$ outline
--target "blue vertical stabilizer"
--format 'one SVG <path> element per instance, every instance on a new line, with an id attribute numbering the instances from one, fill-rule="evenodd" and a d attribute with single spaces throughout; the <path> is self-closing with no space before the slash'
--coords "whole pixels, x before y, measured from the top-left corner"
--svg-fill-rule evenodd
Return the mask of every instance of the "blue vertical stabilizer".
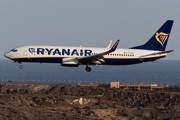
<path id="1" fill-rule="evenodd" d="M 148 42 L 143 45 L 138 46 L 130 48 L 131 49 L 141 49 L 150 50 L 165 51 L 165 50 L 168 40 L 171 30 L 172 26 L 174 21 L 172 20 L 167 20 L 161 27 L 151 38 Z"/>

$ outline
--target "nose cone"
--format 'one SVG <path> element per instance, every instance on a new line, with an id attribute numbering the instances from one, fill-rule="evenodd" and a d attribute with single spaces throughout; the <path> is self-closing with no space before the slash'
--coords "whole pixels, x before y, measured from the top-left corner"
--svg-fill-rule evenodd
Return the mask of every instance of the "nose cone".
<path id="1" fill-rule="evenodd" d="M 5 57 L 9 59 L 11 58 L 11 54 L 12 53 L 8 52 L 4 54 Z"/>

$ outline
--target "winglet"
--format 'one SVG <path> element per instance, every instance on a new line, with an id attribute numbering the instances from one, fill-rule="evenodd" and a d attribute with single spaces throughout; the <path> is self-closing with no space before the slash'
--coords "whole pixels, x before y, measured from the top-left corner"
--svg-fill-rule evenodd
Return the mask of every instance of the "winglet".
<path id="1" fill-rule="evenodd" d="M 107 45 L 106 48 L 110 48 L 112 41 L 111 39 L 110 41 Z"/>
<path id="2" fill-rule="evenodd" d="M 110 52 L 111 52 L 115 51 L 117 47 L 120 40 L 117 40 L 116 42 L 110 50 Z"/>

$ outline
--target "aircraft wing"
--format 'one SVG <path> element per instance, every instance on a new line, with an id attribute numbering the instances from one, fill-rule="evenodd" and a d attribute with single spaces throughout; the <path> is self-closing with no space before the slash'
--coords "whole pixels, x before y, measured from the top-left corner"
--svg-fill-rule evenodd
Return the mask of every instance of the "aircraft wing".
<path id="1" fill-rule="evenodd" d="M 78 58 L 78 61 L 83 64 L 91 64 L 92 63 L 97 64 L 101 64 L 101 62 L 99 61 L 106 62 L 103 60 L 104 56 L 105 55 L 106 55 L 110 53 L 115 51 L 118 45 L 119 41 L 118 39 L 115 44 L 113 46 L 109 51 L 107 51 L 93 55 L 87 56 L 82 57 Z"/>

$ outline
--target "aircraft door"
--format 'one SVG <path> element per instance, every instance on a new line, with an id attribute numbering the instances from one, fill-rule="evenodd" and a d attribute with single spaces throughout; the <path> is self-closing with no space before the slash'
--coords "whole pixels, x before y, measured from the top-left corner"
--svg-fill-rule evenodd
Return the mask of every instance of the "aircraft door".
<path id="1" fill-rule="evenodd" d="M 25 57 L 26 55 L 27 57 L 28 53 L 27 49 L 24 49 L 23 54 Z"/>
<path id="2" fill-rule="evenodd" d="M 140 52 L 139 57 L 140 60 L 143 61 L 143 57 L 142 56 L 144 55 L 143 52 Z"/>

